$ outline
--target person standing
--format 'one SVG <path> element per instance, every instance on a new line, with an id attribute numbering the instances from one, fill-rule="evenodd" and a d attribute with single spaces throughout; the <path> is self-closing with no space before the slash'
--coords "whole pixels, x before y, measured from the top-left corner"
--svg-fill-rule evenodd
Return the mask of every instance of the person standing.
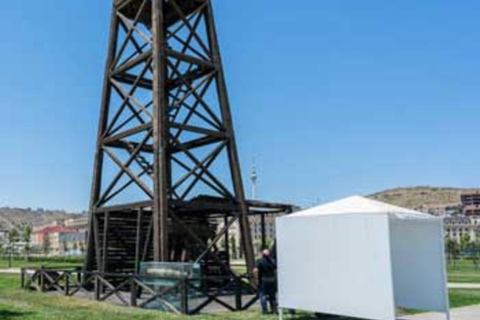
<path id="1" fill-rule="evenodd" d="M 254 270 L 254 274 L 256 278 L 258 285 L 258 289 L 262 310 L 263 315 L 268 314 L 268 310 L 267 301 L 270 305 L 271 313 L 275 314 L 277 311 L 277 303 L 276 299 L 277 291 L 277 268 L 276 264 L 274 260 L 271 256 L 269 250 L 263 250 L 261 257 L 257 262 Z"/>

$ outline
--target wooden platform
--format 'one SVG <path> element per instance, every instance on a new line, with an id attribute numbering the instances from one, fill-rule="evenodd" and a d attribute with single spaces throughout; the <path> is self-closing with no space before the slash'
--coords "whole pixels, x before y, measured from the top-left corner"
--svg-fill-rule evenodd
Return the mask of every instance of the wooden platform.
<path id="1" fill-rule="evenodd" d="M 168 2 L 166 6 L 164 20 L 167 27 L 176 23 L 182 18 L 182 15 L 186 17 L 192 13 L 206 2 L 203 0 L 176 0 L 175 3 L 177 7 L 171 4 L 173 2 Z M 143 0 L 115 0 L 115 4 L 127 18 L 134 20 L 142 4 Z M 148 0 L 149 4 L 145 6 L 144 10 L 142 12 L 139 20 L 149 28 L 151 27 L 151 0 Z"/>

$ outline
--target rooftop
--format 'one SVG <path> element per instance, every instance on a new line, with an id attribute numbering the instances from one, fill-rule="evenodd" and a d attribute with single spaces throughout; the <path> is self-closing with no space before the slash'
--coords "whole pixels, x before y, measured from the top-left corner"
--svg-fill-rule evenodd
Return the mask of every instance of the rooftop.
<path id="1" fill-rule="evenodd" d="M 59 226 L 55 226 L 51 227 L 46 227 L 39 230 L 34 233 L 41 233 L 45 234 L 50 233 L 74 233 L 78 232 L 76 230 L 63 227 Z"/>

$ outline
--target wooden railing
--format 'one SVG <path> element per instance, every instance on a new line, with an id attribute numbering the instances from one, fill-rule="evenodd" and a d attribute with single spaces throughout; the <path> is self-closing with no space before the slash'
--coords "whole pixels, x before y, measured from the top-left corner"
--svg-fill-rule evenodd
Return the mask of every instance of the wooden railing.
<path id="1" fill-rule="evenodd" d="M 192 315 L 207 311 L 214 307 L 234 312 L 247 310 L 259 300 L 255 289 L 250 285 L 245 277 L 234 276 L 224 277 L 203 277 L 199 279 L 183 279 L 134 274 L 122 274 L 91 272 L 84 272 L 80 270 L 65 270 L 41 268 L 37 269 L 23 268 L 21 274 L 21 285 L 23 289 L 54 293 L 72 297 L 80 297 L 98 301 L 106 301 L 116 304 L 129 307 L 145 308 Z M 157 285 L 163 282 L 168 282 L 169 286 Z"/>

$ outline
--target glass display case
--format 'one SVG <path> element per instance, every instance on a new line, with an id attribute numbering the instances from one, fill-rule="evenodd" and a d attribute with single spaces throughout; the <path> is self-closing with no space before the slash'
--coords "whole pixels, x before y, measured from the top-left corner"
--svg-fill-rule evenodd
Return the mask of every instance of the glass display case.
<path id="1" fill-rule="evenodd" d="M 200 264 L 187 263 L 153 262 L 140 263 L 140 275 L 143 283 L 158 292 L 164 291 L 169 293 L 162 296 L 168 303 L 178 309 L 180 309 L 181 299 L 181 288 L 182 280 L 188 280 L 188 284 L 196 287 L 200 286 L 201 268 Z M 188 303 L 190 307 L 194 306 L 198 297 L 198 292 L 195 290 L 187 290 L 188 298 Z M 158 301 L 154 301 L 148 305 L 148 308 L 168 311 L 166 306 Z"/>

